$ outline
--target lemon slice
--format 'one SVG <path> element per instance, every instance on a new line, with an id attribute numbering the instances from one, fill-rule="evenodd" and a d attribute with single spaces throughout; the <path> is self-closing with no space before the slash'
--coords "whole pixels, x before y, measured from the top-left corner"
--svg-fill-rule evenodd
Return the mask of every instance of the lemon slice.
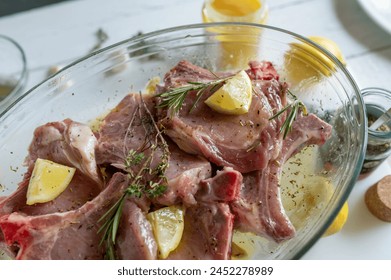
<path id="1" fill-rule="evenodd" d="M 251 104 L 252 96 L 252 86 L 250 78 L 243 69 L 230 79 L 220 88 L 207 99 L 206 98 L 205 102 L 208 106 L 214 110 L 220 113 L 226 114 L 237 115 L 244 114 L 248 112 Z"/>
<path id="2" fill-rule="evenodd" d="M 27 204 L 32 205 L 36 203 L 43 203 L 51 201 L 60 195 L 68 186 L 72 179 L 76 169 L 72 167 L 70 167 L 55 163 L 51 161 L 38 158 L 35 163 L 35 164 L 30 180 L 27 192 Z"/>
<path id="3" fill-rule="evenodd" d="M 155 93 L 157 87 L 160 82 L 160 77 L 154 77 L 152 78 L 148 81 L 148 82 L 146 86 L 145 93 L 147 94 L 151 94 Z"/>
<path id="4" fill-rule="evenodd" d="M 329 76 L 334 72 L 336 67 L 334 62 L 330 58 L 314 47 L 308 44 L 293 43 L 290 50 L 285 57 L 285 62 L 288 72 L 293 79 L 298 81 L 314 77 L 318 78 L 320 75 Z M 335 42 L 327 38 L 316 36 L 310 36 L 309 39 L 323 47 L 335 56 L 342 64 L 346 64 L 341 50 Z"/>
<path id="5" fill-rule="evenodd" d="M 170 252 L 176 249 L 179 244 L 182 237 L 183 232 L 184 228 L 184 212 L 180 207 L 176 206 L 170 206 L 152 212 L 147 215 L 147 218 L 151 224 L 156 241 L 158 246 L 159 252 L 159 257 L 163 259 L 167 258 Z"/>
<path id="6" fill-rule="evenodd" d="M 323 237 L 326 237 L 334 234 L 338 232 L 342 229 L 346 222 L 347 221 L 349 209 L 348 204 L 346 201 L 343 206 L 331 225 L 329 227 L 324 234 Z"/>

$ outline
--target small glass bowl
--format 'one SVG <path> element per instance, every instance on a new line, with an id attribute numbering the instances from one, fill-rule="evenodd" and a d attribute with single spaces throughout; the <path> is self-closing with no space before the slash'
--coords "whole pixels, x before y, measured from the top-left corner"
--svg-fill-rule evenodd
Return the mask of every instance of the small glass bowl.
<path id="1" fill-rule="evenodd" d="M 19 96 L 20 96 L 25 86 L 27 79 L 27 68 L 26 57 L 24 52 L 21 46 L 14 40 L 4 35 L 0 35 L 0 112 L 4 110 Z"/>
<path id="2" fill-rule="evenodd" d="M 387 121 L 382 125 L 375 129 L 371 126 L 375 120 L 377 120 L 380 116 L 391 108 L 391 92 L 387 90 L 379 88 L 366 88 L 361 91 L 366 109 L 368 121 L 368 143 L 363 166 L 361 172 L 362 176 L 368 175 L 373 171 L 385 160 L 391 155 L 391 122 Z"/>

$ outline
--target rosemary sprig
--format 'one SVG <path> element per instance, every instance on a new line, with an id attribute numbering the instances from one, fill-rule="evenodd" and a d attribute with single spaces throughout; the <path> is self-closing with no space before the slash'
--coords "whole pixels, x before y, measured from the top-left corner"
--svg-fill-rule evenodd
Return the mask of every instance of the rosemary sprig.
<path id="1" fill-rule="evenodd" d="M 268 119 L 271 120 L 276 119 L 286 111 L 290 109 L 286 118 L 280 129 L 280 133 L 283 132 L 283 139 L 285 139 L 287 135 L 292 129 L 293 122 L 295 121 L 298 115 L 300 110 L 302 111 L 304 115 L 308 115 L 307 109 L 303 102 L 300 101 L 295 94 L 293 94 L 288 88 L 288 93 L 293 101 L 288 104 L 282 109 L 270 118 Z"/>
<path id="2" fill-rule="evenodd" d="M 97 233 L 103 233 L 100 245 L 106 244 L 106 258 L 111 259 L 115 259 L 115 247 L 116 239 L 122 215 L 123 207 L 127 197 L 132 196 L 140 198 L 144 195 L 150 198 L 154 198 L 163 194 L 166 190 L 167 179 L 165 173 L 169 165 L 169 154 L 168 146 L 151 113 L 141 97 L 141 105 L 136 108 L 127 131 L 124 138 L 124 148 L 126 145 L 127 137 L 133 133 L 133 128 L 136 124 L 142 126 L 145 131 L 146 139 L 136 151 L 132 149 L 124 153 L 124 164 L 122 166 L 128 172 L 128 176 L 130 180 L 129 185 L 121 196 L 112 206 L 98 221 L 98 223 L 104 222 Z M 151 166 L 158 150 L 162 153 L 159 157 L 160 162 L 154 167 Z M 138 115 L 139 122 L 137 122 L 135 115 Z M 148 156 L 145 155 L 148 151 Z"/>
<path id="3" fill-rule="evenodd" d="M 184 101 L 186 97 L 189 92 L 196 91 L 196 98 L 191 107 L 190 112 L 192 112 L 195 108 L 203 94 L 208 90 L 211 92 L 213 92 L 221 85 L 233 76 L 229 76 L 224 78 L 219 78 L 215 80 L 208 82 L 192 82 L 190 81 L 186 83 L 189 85 L 186 85 L 171 89 L 165 92 L 157 94 L 156 96 L 161 98 L 162 100 L 158 107 L 163 108 L 167 108 L 172 110 L 171 113 L 172 115 L 178 112 L 182 108 Z"/>

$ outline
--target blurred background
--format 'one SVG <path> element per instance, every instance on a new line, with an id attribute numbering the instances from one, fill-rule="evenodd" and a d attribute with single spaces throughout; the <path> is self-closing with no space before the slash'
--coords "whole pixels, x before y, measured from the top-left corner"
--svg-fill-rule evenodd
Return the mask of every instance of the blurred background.
<path id="1" fill-rule="evenodd" d="M 65 1 L 66 0 L 13 0 L 1 0 L 0 3 L 0 16 L 8 15 L 24 11 L 43 6 Z"/>

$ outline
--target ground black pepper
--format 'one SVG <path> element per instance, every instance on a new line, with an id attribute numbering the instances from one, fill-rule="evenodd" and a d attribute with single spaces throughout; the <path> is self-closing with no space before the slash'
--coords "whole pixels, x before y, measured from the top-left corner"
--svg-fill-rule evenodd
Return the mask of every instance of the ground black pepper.
<path id="1" fill-rule="evenodd" d="M 381 164 L 381 163 L 387 156 L 391 150 L 391 139 L 385 139 L 381 141 L 377 141 L 374 136 L 369 131 L 368 139 L 368 143 L 366 152 L 366 156 L 361 170 L 361 174 L 366 174 L 370 172 L 374 169 Z M 391 131 L 390 125 L 384 124 L 375 130 L 378 132 L 382 132 L 386 133 Z M 368 114 L 368 128 L 376 121 L 377 117 L 371 114 Z"/>

